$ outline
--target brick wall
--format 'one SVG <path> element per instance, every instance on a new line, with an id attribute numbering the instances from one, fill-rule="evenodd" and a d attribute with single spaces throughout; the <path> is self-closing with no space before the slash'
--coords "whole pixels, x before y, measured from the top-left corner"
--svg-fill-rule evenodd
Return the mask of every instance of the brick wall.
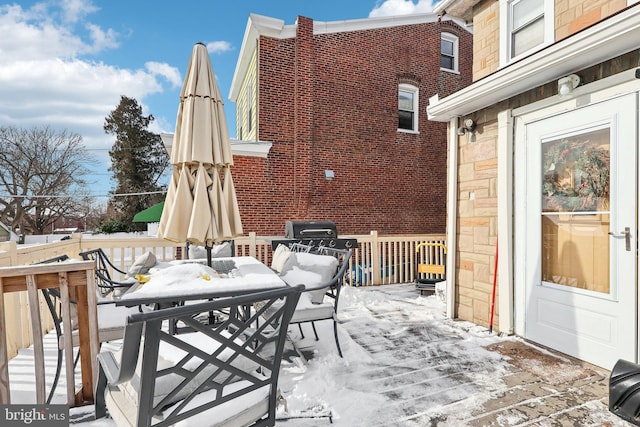
<path id="1" fill-rule="evenodd" d="M 233 171 L 245 231 L 281 235 L 287 219 L 326 219 L 335 221 L 340 234 L 358 234 L 376 230 L 382 233 L 443 233 L 445 229 L 446 205 L 446 124 L 427 121 L 426 109 L 428 98 L 437 93 L 442 97 L 469 85 L 471 76 L 471 34 L 449 22 L 438 22 L 387 28 L 316 35 L 312 34 L 312 20 L 299 16 L 297 38 L 283 40 L 260 37 L 258 70 L 259 88 L 259 139 L 274 143 L 267 159 L 236 157 Z M 409 82 L 419 88 L 419 134 L 398 132 L 397 99 L 399 82 Z M 440 71 L 440 34 L 444 31 L 460 36 L 460 74 Z M 334 170 L 335 178 L 328 182 L 324 176 L 325 169 Z"/>

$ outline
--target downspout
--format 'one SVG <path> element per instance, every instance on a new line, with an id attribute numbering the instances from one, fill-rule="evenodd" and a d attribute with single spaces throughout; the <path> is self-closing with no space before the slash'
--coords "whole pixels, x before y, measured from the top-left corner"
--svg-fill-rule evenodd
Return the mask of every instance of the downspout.
<path id="1" fill-rule="evenodd" d="M 448 137 L 449 145 L 448 150 L 447 179 L 447 215 L 446 240 L 447 252 L 446 269 L 447 275 L 446 288 L 446 316 L 450 318 L 454 318 L 456 313 L 455 311 L 456 303 L 455 293 L 457 272 L 456 267 L 457 245 L 457 224 L 458 220 L 457 216 L 458 184 L 458 155 L 459 137 L 457 133 L 458 125 L 458 118 L 455 117 L 449 120 L 448 133 Z"/>

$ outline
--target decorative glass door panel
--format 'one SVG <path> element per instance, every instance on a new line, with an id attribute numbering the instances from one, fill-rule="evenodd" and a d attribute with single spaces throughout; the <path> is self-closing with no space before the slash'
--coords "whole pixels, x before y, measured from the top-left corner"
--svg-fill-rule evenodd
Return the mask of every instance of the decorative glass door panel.
<path id="1" fill-rule="evenodd" d="M 542 281 L 544 282 L 608 294 L 610 293 L 609 249 L 610 159 L 610 128 L 606 127 L 541 143 L 542 184 L 541 188 L 542 222 Z"/>

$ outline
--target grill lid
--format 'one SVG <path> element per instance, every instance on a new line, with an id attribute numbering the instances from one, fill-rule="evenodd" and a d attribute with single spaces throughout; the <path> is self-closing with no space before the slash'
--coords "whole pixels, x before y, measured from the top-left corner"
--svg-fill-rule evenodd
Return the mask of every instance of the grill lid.
<path id="1" fill-rule="evenodd" d="M 337 238 L 337 230 L 334 222 L 330 221 L 286 221 L 285 228 L 285 238 L 295 239 L 304 238 Z"/>

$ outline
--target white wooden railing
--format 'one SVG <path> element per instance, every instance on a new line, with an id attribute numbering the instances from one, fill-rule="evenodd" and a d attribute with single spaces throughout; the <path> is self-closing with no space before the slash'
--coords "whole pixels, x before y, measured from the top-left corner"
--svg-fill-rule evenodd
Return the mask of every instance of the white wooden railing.
<path id="1" fill-rule="evenodd" d="M 71 258 L 78 258 L 81 251 L 102 248 L 116 267 L 126 271 L 136 258 L 148 251 L 152 251 L 161 262 L 181 258 L 186 253 L 184 245 L 153 237 L 99 238 L 73 234 L 72 239 L 37 245 L 18 245 L 14 242 L 0 242 L 0 267 L 27 265 L 61 255 L 67 255 Z M 340 236 L 358 239 L 358 246 L 353 252 L 345 283 L 352 286 L 366 286 L 413 282 L 415 278 L 416 262 L 416 245 L 424 242 L 445 243 L 445 234 L 395 235 L 380 235 L 375 230 L 367 235 Z M 29 299 L 24 291 L 5 295 L 7 324 L 13 325 L 7 332 L 7 349 L 10 358 L 14 356 L 19 348 L 25 348 L 33 343 L 33 334 L 29 325 Z M 267 265 L 271 263 L 271 237 L 257 236 L 254 232 L 235 240 L 236 256 L 248 255 L 256 258 Z M 433 262 L 431 258 L 444 259 L 444 253 L 420 252 L 418 263 Z M 45 332 L 53 327 L 49 315 L 41 315 L 42 328 Z M 48 313 L 46 306 L 41 302 L 42 313 Z"/>

